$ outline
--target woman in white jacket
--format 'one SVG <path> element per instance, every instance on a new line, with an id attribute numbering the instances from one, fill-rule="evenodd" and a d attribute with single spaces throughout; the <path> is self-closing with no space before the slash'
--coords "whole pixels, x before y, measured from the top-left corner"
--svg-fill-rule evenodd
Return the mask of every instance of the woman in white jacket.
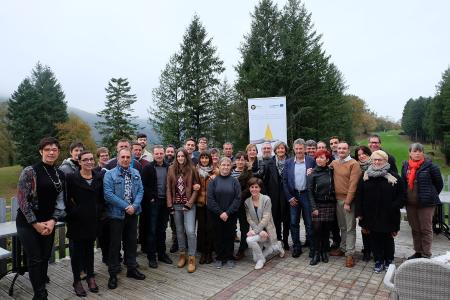
<path id="1" fill-rule="evenodd" d="M 247 234 L 247 242 L 249 247 L 253 252 L 253 258 L 256 263 L 255 269 L 262 269 L 268 256 L 274 252 L 278 253 L 280 257 L 284 257 L 285 253 L 281 241 L 278 241 L 274 224 L 272 217 L 271 202 L 269 197 L 260 193 L 263 183 L 261 179 L 253 177 L 248 182 L 249 189 L 251 194 L 250 198 L 246 199 L 245 204 L 246 214 L 247 220 L 250 226 L 250 230 Z M 264 252 L 262 250 L 264 246 Z"/>

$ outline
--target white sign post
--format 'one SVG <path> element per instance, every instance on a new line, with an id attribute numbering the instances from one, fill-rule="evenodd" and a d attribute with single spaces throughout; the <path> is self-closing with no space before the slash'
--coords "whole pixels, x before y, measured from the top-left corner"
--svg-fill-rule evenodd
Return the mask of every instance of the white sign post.
<path id="1" fill-rule="evenodd" d="M 278 141 L 282 141 L 287 143 L 287 129 L 286 106 L 286 97 L 270 97 L 268 98 L 252 98 L 248 99 L 249 125 L 250 142 L 257 145 L 260 154 L 261 146 L 264 142 L 270 142 L 272 145 Z"/>

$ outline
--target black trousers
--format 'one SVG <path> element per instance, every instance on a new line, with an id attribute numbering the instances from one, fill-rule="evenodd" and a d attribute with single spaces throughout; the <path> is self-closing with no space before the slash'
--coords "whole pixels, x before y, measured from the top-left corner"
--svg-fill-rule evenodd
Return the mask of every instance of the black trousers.
<path id="1" fill-rule="evenodd" d="M 320 252 L 324 252 L 328 250 L 329 244 L 329 237 L 330 229 L 332 225 L 333 222 L 325 221 L 314 221 L 313 219 L 312 223 L 313 227 L 313 238 L 314 242 L 313 247 L 314 250 Z"/>
<path id="2" fill-rule="evenodd" d="M 385 262 L 386 260 L 393 261 L 394 257 L 395 248 L 394 239 L 389 231 L 388 233 L 382 232 L 375 232 L 371 231 L 369 235 L 371 242 L 371 246 L 373 253 L 375 262 Z"/>
<path id="3" fill-rule="evenodd" d="M 76 240 L 71 239 L 70 242 L 72 246 L 70 250 L 71 263 L 74 282 L 80 281 L 81 268 L 84 268 L 86 272 L 88 278 L 94 277 L 94 239 Z"/>
<path id="4" fill-rule="evenodd" d="M 216 253 L 216 259 L 224 262 L 233 259 L 234 245 L 234 240 L 236 229 L 237 215 L 230 215 L 226 222 L 222 221 L 219 217 L 210 213 L 213 226 L 214 236 L 214 245 Z"/>
<path id="5" fill-rule="evenodd" d="M 111 275 L 116 275 L 120 269 L 120 262 L 118 253 L 120 253 L 121 247 L 121 242 L 123 242 L 124 256 L 124 260 L 127 266 L 128 270 L 136 269 L 137 265 L 136 259 L 137 253 L 137 228 L 138 216 L 134 214 L 129 216 L 127 213 L 124 219 L 117 219 L 109 218 L 110 240 L 108 258 L 108 270 Z"/>
<path id="6" fill-rule="evenodd" d="M 105 219 L 100 221 L 100 226 L 98 240 L 98 245 L 101 249 L 102 253 L 102 262 L 107 263 L 108 263 L 109 256 L 109 252 L 110 236 L 109 219 Z"/>
<path id="7" fill-rule="evenodd" d="M 145 237 L 146 241 L 145 243 L 147 247 L 146 251 L 148 260 L 156 260 L 156 252 L 159 257 L 166 253 L 166 231 L 167 225 L 169 218 L 169 214 L 166 203 L 166 199 L 158 199 L 160 200 L 150 203 L 146 208 L 145 215 L 145 222 L 146 232 L 147 236 Z"/>
<path id="8" fill-rule="evenodd" d="M 54 241 L 55 230 L 49 235 L 45 236 L 41 235 L 31 226 L 17 226 L 17 233 L 27 258 L 27 264 L 29 276 L 35 297 L 42 297 L 45 293 L 45 288 L 49 259 L 50 259 Z"/>
<path id="9" fill-rule="evenodd" d="M 208 211 L 206 206 L 201 207 L 197 206 L 196 214 L 198 227 L 197 228 L 197 250 L 203 254 L 211 254 L 213 251 L 213 230 L 211 216 Z"/>
<path id="10" fill-rule="evenodd" d="M 274 210 L 272 210 L 273 215 L 273 219 L 276 231 L 277 237 L 277 239 L 285 243 L 289 242 L 288 241 L 290 226 L 290 214 L 289 205 L 280 206 L 280 207 L 274 214 Z M 282 209 L 283 211 L 280 210 Z"/>
<path id="11" fill-rule="evenodd" d="M 238 212 L 239 224 L 239 226 L 241 234 L 240 242 L 239 251 L 244 251 L 248 249 L 248 245 L 246 241 L 247 234 L 249 230 L 249 225 L 247 219 L 245 209 L 245 207 L 242 203 L 241 205 Z"/>

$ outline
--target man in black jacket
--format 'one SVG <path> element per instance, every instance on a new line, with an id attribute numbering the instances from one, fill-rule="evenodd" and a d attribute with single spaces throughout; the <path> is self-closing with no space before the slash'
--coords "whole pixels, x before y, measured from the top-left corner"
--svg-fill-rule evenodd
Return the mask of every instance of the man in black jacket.
<path id="1" fill-rule="evenodd" d="M 166 204 L 166 181 L 168 165 L 164 160 L 164 148 L 160 144 L 153 147 L 153 161 L 144 167 L 142 174 L 142 180 L 144 188 L 144 196 L 142 206 L 145 222 L 142 224 L 148 229 L 144 231 L 145 237 L 141 237 L 146 240 L 145 246 L 149 263 L 149 267 L 153 268 L 157 268 L 156 253 L 158 254 L 158 260 L 171 265 L 172 261 L 166 253 L 166 248 L 165 244 L 166 236 L 166 229 L 169 217 L 168 210 Z"/>
<path id="2" fill-rule="evenodd" d="M 381 140 L 380 136 L 376 134 L 371 134 L 373 135 L 369 136 L 368 142 L 368 146 L 372 152 L 374 152 L 378 150 L 382 150 L 387 153 L 388 157 L 388 163 L 390 164 L 390 168 L 389 171 L 398 174 L 398 169 L 397 169 L 395 157 L 391 155 L 381 148 Z"/>

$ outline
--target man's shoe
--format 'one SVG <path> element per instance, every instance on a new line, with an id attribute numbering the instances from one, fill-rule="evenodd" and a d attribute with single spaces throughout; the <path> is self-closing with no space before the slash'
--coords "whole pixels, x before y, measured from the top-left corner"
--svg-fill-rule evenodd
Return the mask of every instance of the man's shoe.
<path id="1" fill-rule="evenodd" d="M 417 252 L 407 258 L 407 260 L 415 259 L 418 258 L 422 258 L 422 254 L 421 253 L 417 253 Z"/>
<path id="2" fill-rule="evenodd" d="M 205 263 L 207 264 L 211 264 L 213 261 L 211 252 L 210 254 L 209 252 L 206 256 L 206 258 Z"/>
<path id="3" fill-rule="evenodd" d="M 231 269 L 235 267 L 235 263 L 234 260 L 228 260 L 226 263 L 227 268 Z"/>
<path id="4" fill-rule="evenodd" d="M 157 260 L 149 260 L 148 264 L 150 268 L 152 268 L 156 269 L 158 266 L 157 262 L 155 261 Z"/>
<path id="5" fill-rule="evenodd" d="M 118 284 L 117 281 L 117 276 L 115 275 L 111 275 L 108 281 L 108 288 L 111 289 L 116 289 Z"/>
<path id="6" fill-rule="evenodd" d="M 353 256 L 350 255 L 346 257 L 346 261 L 345 266 L 349 268 L 350 268 L 354 267 L 354 263 Z"/>
<path id="7" fill-rule="evenodd" d="M 167 264 L 173 264 L 173 262 L 170 257 L 166 254 L 165 253 L 162 255 L 158 255 L 158 261 L 163 262 Z"/>
<path id="8" fill-rule="evenodd" d="M 128 269 L 126 277 L 131 278 L 139 280 L 143 280 L 147 277 L 145 275 L 141 273 L 136 269 L 131 269 L 133 270 L 129 270 Z"/>
<path id="9" fill-rule="evenodd" d="M 79 297 L 86 297 L 87 295 L 87 294 L 82 285 L 81 281 L 77 281 L 73 283 L 74 290 L 75 294 Z"/>
<path id="10" fill-rule="evenodd" d="M 217 269 L 221 269 L 223 264 L 221 260 L 215 260 L 213 265 L 215 265 L 213 266 Z"/>
<path id="11" fill-rule="evenodd" d="M 241 250 L 240 249 L 234 257 L 234 259 L 238 261 L 239 260 L 240 260 L 245 257 L 245 252 Z"/>
<path id="12" fill-rule="evenodd" d="M 369 262 L 371 260 L 371 256 L 370 251 L 364 251 L 363 254 L 363 258 L 362 260 L 366 262 Z"/>
<path id="13" fill-rule="evenodd" d="M 298 258 L 302 253 L 303 252 L 299 249 L 294 249 L 292 253 L 292 257 L 294 258 Z"/>
<path id="14" fill-rule="evenodd" d="M 178 243 L 173 243 L 169 251 L 171 252 L 169 253 L 175 253 L 179 250 Z"/>
<path id="15" fill-rule="evenodd" d="M 99 290 L 94 277 L 91 277 L 86 279 L 88 286 L 90 292 L 94 293 L 98 293 Z"/>
<path id="16" fill-rule="evenodd" d="M 343 256 L 346 254 L 340 249 L 336 249 L 332 251 L 330 251 L 330 256 Z"/>
<path id="17" fill-rule="evenodd" d="M 384 267 L 385 269 L 383 262 L 379 261 L 378 260 L 375 264 L 374 268 L 374 272 L 378 274 L 382 272 L 383 270 L 384 272 Z"/>

